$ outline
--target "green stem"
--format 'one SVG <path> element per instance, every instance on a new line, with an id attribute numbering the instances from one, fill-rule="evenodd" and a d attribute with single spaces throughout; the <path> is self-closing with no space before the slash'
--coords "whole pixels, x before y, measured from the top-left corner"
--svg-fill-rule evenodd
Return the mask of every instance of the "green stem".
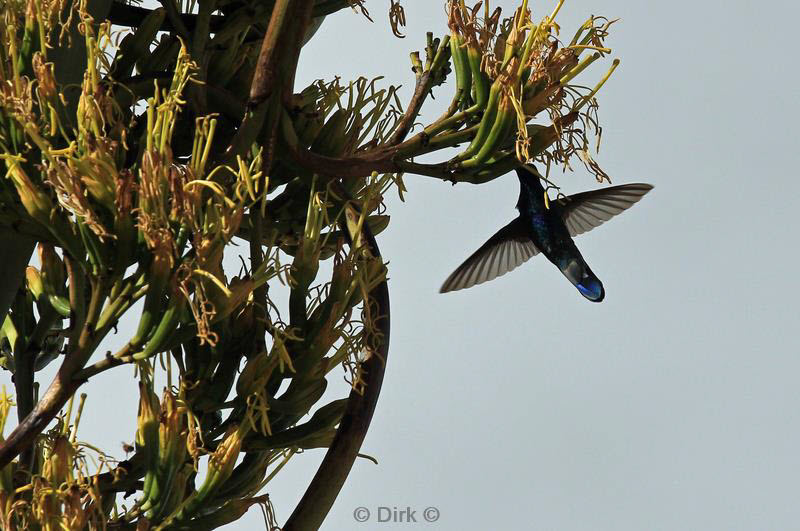
<path id="1" fill-rule="evenodd" d="M 267 318 L 267 284 L 263 284 L 253 291 L 254 303 L 254 326 L 253 335 L 254 349 L 251 351 L 255 354 L 266 350 L 265 329 Z M 263 232 L 263 217 L 258 204 L 255 204 L 250 210 L 250 220 L 252 233 L 253 237 L 250 240 L 250 251 L 251 271 L 258 271 L 262 266 L 264 259 L 262 246 Z"/>

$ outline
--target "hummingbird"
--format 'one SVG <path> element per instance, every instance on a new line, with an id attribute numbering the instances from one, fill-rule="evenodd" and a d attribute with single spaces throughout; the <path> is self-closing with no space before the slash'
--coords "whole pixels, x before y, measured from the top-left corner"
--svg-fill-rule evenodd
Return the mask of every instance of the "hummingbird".
<path id="1" fill-rule="evenodd" d="M 534 167 L 525 165 L 516 170 L 520 184 L 520 194 L 516 207 L 520 214 L 492 236 L 448 277 L 440 289 L 441 293 L 465 289 L 494 279 L 514 269 L 540 252 L 561 271 L 586 299 L 595 302 L 601 302 L 605 295 L 603 284 L 591 270 L 573 241 L 573 237 L 589 231 L 629 208 L 653 188 L 650 184 L 635 183 L 579 193 L 556 200 L 549 200 L 541 182 L 542 177 Z"/>

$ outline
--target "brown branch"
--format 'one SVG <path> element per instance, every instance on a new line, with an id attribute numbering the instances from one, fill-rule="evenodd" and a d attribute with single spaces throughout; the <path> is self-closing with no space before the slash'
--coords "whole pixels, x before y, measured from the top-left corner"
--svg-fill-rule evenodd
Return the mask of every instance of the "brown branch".
<path id="1" fill-rule="evenodd" d="M 484 183 L 512 170 L 516 165 L 509 166 L 503 172 L 497 173 L 483 169 L 476 172 L 463 171 L 448 163 L 426 164 L 394 159 L 395 149 L 377 150 L 360 156 L 345 158 L 333 158 L 320 155 L 307 150 L 295 151 L 292 154 L 296 163 L 313 172 L 322 175 L 327 175 L 331 180 L 341 178 L 363 177 L 373 172 L 386 173 L 411 173 L 436 178 L 450 182 Z M 488 165 L 487 168 L 494 168 L 494 165 Z M 503 161 L 508 162 L 505 157 Z"/>
<path id="2" fill-rule="evenodd" d="M 420 110 L 430 91 L 433 77 L 430 72 L 424 72 L 417 80 L 414 93 L 404 114 L 398 123 L 396 129 L 388 143 L 390 145 L 396 145 L 403 141 L 413 126 L 416 118 Z"/>
<path id="3" fill-rule="evenodd" d="M 112 24 L 128 27 L 138 27 L 151 10 L 137 6 L 115 1 L 111 3 L 108 19 Z M 312 13 L 313 17 L 325 16 L 350 6 L 346 0 L 341 0 L 337 2 L 318 2 L 314 7 Z M 222 30 L 230 19 L 230 15 L 213 15 L 210 20 L 210 33 L 216 33 Z M 197 25 L 197 15 L 182 13 L 178 16 L 182 25 L 188 32 L 194 32 Z M 174 32 L 176 28 L 168 17 L 160 26 L 159 31 Z"/>
<path id="4" fill-rule="evenodd" d="M 143 453 L 137 451 L 133 456 L 118 463 L 114 469 L 92 476 L 89 483 L 97 487 L 102 494 L 117 492 L 125 492 L 135 488 L 138 482 L 145 473 L 145 459 Z"/>
<path id="5" fill-rule="evenodd" d="M 13 430 L 9 436 L 0 446 L 0 467 L 4 467 L 28 447 L 32 444 L 35 439 L 55 417 L 79 385 L 72 381 L 71 375 L 65 378 L 60 369 L 58 374 L 46 392 L 28 416 Z"/>
<path id="6" fill-rule="evenodd" d="M 384 173 L 401 171 L 396 163 L 392 160 L 395 150 L 391 149 L 385 150 L 379 149 L 351 157 L 341 158 L 329 157 L 315 153 L 307 149 L 299 148 L 289 153 L 295 163 L 306 169 L 318 174 L 339 178 L 360 177 L 369 175 L 374 171 Z"/>
<path id="7" fill-rule="evenodd" d="M 133 363 L 135 361 L 134 354 L 131 350 L 129 342 L 113 355 L 108 351 L 104 358 L 85 368 L 77 372 L 73 378 L 79 385 L 87 381 L 92 377 L 100 373 L 115 367 L 125 364 Z"/>
<path id="8" fill-rule="evenodd" d="M 263 40 L 252 81 L 245 116 L 241 124 L 226 150 L 226 159 L 230 160 L 247 150 L 260 134 L 266 122 L 267 127 L 265 142 L 268 148 L 265 157 L 264 173 L 269 174 L 277 124 L 280 119 L 281 99 L 291 95 L 303 37 L 311 17 L 313 0 L 277 0 L 272 12 L 266 34 Z M 273 94 L 279 96 L 274 100 L 270 99 Z"/>
<path id="9" fill-rule="evenodd" d="M 74 375 L 83 367 L 101 338 L 96 333 L 95 326 L 108 291 L 102 280 L 94 280 L 92 287 L 92 293 L 86 320 L 81 329 L 78 340 L 75 345 L 67 354 L 56 376 L 45 393 L 33 409 L 0 445 L 0 468 L 4 467 L 29 446 L 54 418 L 79 386 L 80 382 L 73 379 Z"/>
<path id="10" fill-rule="evenodd" d="M 272 12 L 266 34 L 263 40 L 252 81 L 249 96 L 248 107 L 255 107 L 268 98 L 274 85 L 275 61 L 278 39 L 284 29 L 291 0 L 277 0 Z"/>
<path id="11" fill-rule="evenodd" d="M 363 177 L 375 172 L 384 173 L 395 172 L 412 173 L 452 182 L 465 182 L 475 184 L 482 184 L 509 172 L 521 164 L 512 152 L 477 170 L 468 171 L 448 162 L 433 164 L 425 164 L 412 162 L 406 159 L 429 151 L 426 146 L 437 139 L 424 139 L 425 133 L 420 133 L 403 143 L 393 147 L 381 147 L 346 158 L 332 158 L 317 154 L 305 149 L 297 149 L 290 151 L 289 155 L 295 163 L 312 172 L 328 176 L 332 180 L 340 178 Z M 560 131 L 575 122 L 578 117 L 578 113 L 571 113 L 562 117 L 544 131 L 539 133 L 532 150 L 539 154 L 550 146 L 559 138 Z M 467 139 L 460 133 L 451 133 L 453 140 L 462 141 Z"/>
<path id="12" fill-rule="evenodd" d="M 404 114 L 398 123 L 396 129 L 388 143 L 390 145 L 396 145 L 403 141 L 413 126 L 414 122 L 420 111 L 423 104 L 431 90 L 435 79 L 444 63 L 449 57 L 450 52 L 449 41 L 449 35 L 442 40 L 429 68 L 423 72 L 418 72 L 414 93 Z"/>
<path id="13" fill-rule="evenodd" d="M 378 316 L 373 320 L 376 330 L 367 334 L 368 356 L 360 365 L 359 372 L 363 380 L 362 392 L 353 389 L 349 396 L 346 409 L 334 438 L 320 466 L 302 498 L 282 529 L 286 531 L 302 531 L 319 528 L 327 515 L 346 480 L 363 442 L 372 419 L 380 392 L 388 355 L 390 327 L 390 310 L 388 284 L 385 279 L 370 291 L 363 305 L 372 307 Z M 361 236 L 375 259 L 380 259 L 380 251 L 374 236 L 368 226 L 364 223 Z M 341 187 L 337 187 L 340 194 L 344 193 Z"/>

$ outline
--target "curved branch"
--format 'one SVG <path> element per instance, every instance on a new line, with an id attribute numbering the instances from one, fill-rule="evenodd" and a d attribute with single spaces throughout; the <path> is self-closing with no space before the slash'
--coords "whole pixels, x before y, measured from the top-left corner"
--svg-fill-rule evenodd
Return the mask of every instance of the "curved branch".
<path id="1" fill-rule="evenodd" d="M 302 498 L 282 529 L 286 531 L 302 531 L 319 528 L 330 510 L 344 483 L 360 450 L 373 416 L 380 392 L 388 356 L 390 325 L 390 310 L 388 284 L 385 279 L 370 291 L 364 305 L 373 305 L 378 313 L 374 321 L 376 330 L 367 335 L 367 358 L 360 364 L 359 373 L 364 381 L 363 394 L 353 389 L 349 396 L 346 409 L 335 436 L 320 466 Z M 381 254 L 374 236 L 365 222 L 359 239 L 365 241 L 372 255 L 378 260 Z"/>

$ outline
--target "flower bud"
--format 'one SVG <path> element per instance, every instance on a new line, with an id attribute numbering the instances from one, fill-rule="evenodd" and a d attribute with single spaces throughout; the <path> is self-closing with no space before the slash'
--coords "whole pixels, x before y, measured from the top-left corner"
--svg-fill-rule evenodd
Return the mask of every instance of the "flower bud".
<path id="1" fill-rule="evenodd" d="M 32 266 L 27 266 L 25 274 L 27 287 L 33 296 L 37 301 L 42 297 L 44 290 L 42 278 L 39 270 Z"/>
<path id="2" fill-rule="evenodd" d="M 48 194 L 38 186 L 33 183 L 18 162 L 13 162 L 8 169 L 8 174 L 17 189 L 20 199 L 27 213 L 36 220 L 45 225 L 49 224 L 50 216 L 53 206 L 52 202 Z"/>
<path id="3" fill-rule="evenodd" d="M 43 475 L 48 481 L 53 488 L 57 488 L 64 483 L 72 480 L 73 461 L 75 454 L 75 450 L 66 435 L 60 435 L 55 438 L 45 460 L 43 470 Z"/>

